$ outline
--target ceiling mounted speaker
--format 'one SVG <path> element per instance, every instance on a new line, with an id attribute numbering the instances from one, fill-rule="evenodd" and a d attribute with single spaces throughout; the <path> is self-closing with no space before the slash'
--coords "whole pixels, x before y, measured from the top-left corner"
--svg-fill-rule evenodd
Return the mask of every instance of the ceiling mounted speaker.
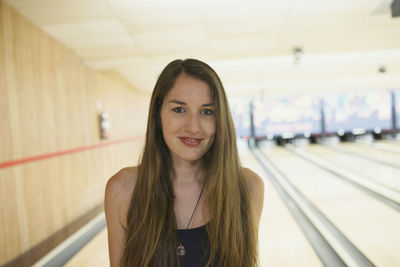
<path id="1" fill-rule="evenodd" d="M 391 11 L 392 17 L 399 17 L 400 15 L 400 0 L 393 0 L 392 4 L 391 5 Z"/>

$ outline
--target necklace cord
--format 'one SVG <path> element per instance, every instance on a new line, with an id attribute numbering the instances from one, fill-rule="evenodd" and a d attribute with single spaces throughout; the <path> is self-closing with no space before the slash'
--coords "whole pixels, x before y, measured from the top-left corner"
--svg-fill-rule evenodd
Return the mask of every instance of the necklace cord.
<path id="1" fill-rule="evenodd" d="M 186 229 L 187 230 L 188 230 L 191 223 L 193 219 L 197 208 L 201 198 L 203 192 L 204 186 L 205 185 L 203 185 L 197 201 L 194 209 L 187 226 Z M 177 255 L 180 256 L 185 256 L 186 253 L 185 248 L 182 244 L 181 242 L 180 242 L 176 250 Z"/>
<path id="2" fill-rule="evenodd" d="M 190 225 L 192 221 L 198 205 L 200 201 L 203 191 L 204 187 L 204 184 L 203 186 L 199 196 L 194 209 L 189 221 L 187 226 L 186 229 L 188 230 Z"/>

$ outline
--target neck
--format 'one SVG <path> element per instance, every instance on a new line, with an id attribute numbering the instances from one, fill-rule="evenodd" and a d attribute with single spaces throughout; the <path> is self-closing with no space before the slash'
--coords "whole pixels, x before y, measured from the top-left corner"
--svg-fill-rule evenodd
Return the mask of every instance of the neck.
<path id="1" fill-rule="evenodd" d="M 173 160 L 173 165 L 175 173 L 174 180 L 180 182 L 178 181 L 182 181 L 193 182 L 193 181 L 200 182 L 202 178 L 203 173 L 201 172 L 203 171 L 202 167 L 202 163 L 200 160 L 195 162 L 191 162 L 180 160 Z"/>

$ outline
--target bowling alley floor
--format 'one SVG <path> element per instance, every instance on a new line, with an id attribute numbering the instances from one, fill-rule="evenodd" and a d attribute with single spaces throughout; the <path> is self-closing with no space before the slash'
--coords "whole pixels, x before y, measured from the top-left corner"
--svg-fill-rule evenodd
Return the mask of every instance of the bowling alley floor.
<path id="1" fill-rule="evenodd" d="M 299 148 L 299 153 L 294 153 L 292 149 L 281 147 L 259 149 L 272 165 L 280 171 L 327 219 L 375 266 L 400 266 L 400 215 L 399 211 L 352 182 L 336 175 L 300 155 L 310 155 L 327 162 L 339 172 L 360 177 L 372 185 L 389 190 L 396 196 L 400 193 L 400 168 L 396 166 L 400 163 L 400 145 L 387 142 L 380 142 L 391 149 L 385 150 L 372 145 L 350 144 L 342 144 L 333 147 L 318 145 L 312 145 Z M 253 154 L 244 143 L 239 143 L 240 158 L 243 165 L 252 169 L 263 178 L 265 185 L 265 193 L 264 206 L 259 232 L 260 266 L 323 266 L 322 261 L 311 245 L 308 239 L 280 196 L 266 173 Z M 66 266 L 108 266 L 107 233 L 105 229 L 99 234 L 68 262 Z"/>

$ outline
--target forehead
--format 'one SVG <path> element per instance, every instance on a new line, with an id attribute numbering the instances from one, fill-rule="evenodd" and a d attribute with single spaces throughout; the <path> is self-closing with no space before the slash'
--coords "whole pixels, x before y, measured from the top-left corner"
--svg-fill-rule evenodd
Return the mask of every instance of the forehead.
<path id="1" fill-rule="evenodd" d="M 211 101 L 211 92 L 210 88 L 207 83 L 199 79 L 189 75 L 182 73 L 177 78 L 174 85 L 170 91 L 166 96 L 166 99 L 170 100 L 174 99 L 182 101 L 188 103 L 193 102 L 210 103 Z"/>

